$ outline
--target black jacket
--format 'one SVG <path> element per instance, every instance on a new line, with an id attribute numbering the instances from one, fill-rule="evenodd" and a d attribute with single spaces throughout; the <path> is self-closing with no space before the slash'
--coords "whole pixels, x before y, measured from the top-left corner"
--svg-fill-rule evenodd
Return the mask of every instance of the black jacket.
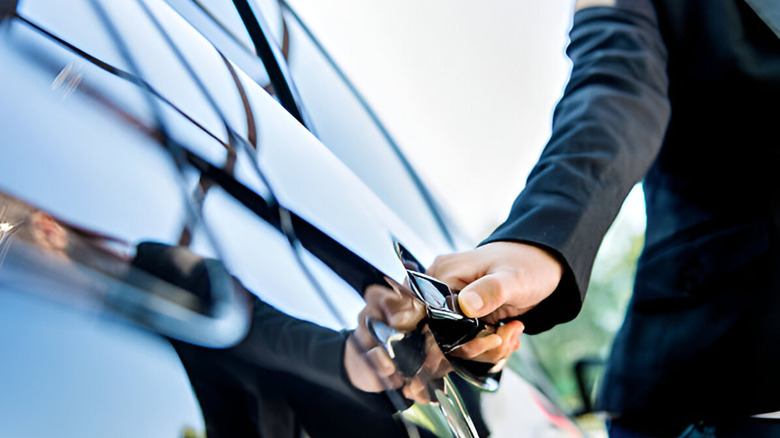
<path id="1" fill-rule="evenodd" d="M 522 317 L 530 334 L 575 317 L 584 296 L 596 251 L 629 190 L 642 180 L 647 204 L 646 246 L 640 258 L 634 292 L 625 321 L 617 337 L 601 387 L 599 407 L 613 415 L 656 421 L 660 418 L 685 422 L 726 414 L 741 415 L 780 410 L 780 245 L 777 238 L 780 221 L 780 145 L 775 124 L 780 123 L 780 36 L 774 32 L 780 20 L 779 2 L 766 0 L 617 0 L 612 7 L 589 7 L 575 13 L 568 53 L 574 64 L 570 80 L 555 111 L 552 135 L 508 218 L 487 240 L 528 241 L 557 253 L 566 266 L 563 282 L 552 296 Z"/>

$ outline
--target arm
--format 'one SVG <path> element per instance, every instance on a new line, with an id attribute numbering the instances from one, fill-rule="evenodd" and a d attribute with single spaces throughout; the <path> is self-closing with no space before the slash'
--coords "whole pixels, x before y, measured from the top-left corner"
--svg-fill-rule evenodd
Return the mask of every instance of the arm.
<path id="1" fill-rule="evenodd" d="M 528 333 L 536 333 L 573 318 L 579 311 L 596 253 L 604 235 L 617 214 L 627 193 L 644 175 L 659 151 L 669 115 L 665 50 L 651 1 L 619 1 L 612 7 L 589 7 L 575 12 L 568 54 L 573 63 L 571 77 L 554 113 L 552 135 L 539 160 L 530 174 L 525 188 L 514 202 L 508 219 L 472 253 L 440 257 L 429 271 L 458 290 L 462 286 L 461 305 L 470 316 L 497 314 L 503 318 L 520 315 Z M 481 296 L 484 305 L 477 310 L 469 305 L 471 291 Z"/>

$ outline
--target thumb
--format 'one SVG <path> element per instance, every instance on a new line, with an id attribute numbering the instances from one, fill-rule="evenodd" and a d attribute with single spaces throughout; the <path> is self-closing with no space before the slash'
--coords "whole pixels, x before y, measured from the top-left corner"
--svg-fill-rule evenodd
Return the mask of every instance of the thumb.
<path id="1" fill-rule="evenodd" d="M 477 318 L 485 316 L 493 312 L 503 305 L 505 300 L 502 298 L 498 282 L 494 275 L 489 274 L 471 283 L 460 291 L 458 295 L 458 302 L 463 313 L 467 316 L 473 318 Z"/>

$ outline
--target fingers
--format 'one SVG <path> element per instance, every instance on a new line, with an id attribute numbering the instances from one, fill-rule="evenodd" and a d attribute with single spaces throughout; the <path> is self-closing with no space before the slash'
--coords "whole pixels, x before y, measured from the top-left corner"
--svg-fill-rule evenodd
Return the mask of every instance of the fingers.
<path id="1" fill-rule="evenodd" d="M 507 287 L 502 286 L 500 279 L 495 275 L 489 275 L 479 279 L 465 287 L 458 295 L 458 302 L 462 311 L 465 315 L 473 318 L 477 318 L 485 316 L 502 306 L 508 299 Z"/>
<path id="2" fill-rule="evenodd" d="M 454 290 L 459 290 L 458 302 L 464 314 L 473 318 L 481 318 L 490 323 L 496 323 L 525 313 L 551 294 L 557 286 L 563 271 L 562 264 L 550 253 L 538 247 L 515 242 L 493 242 L 471 251 L 438 257 L 427 273 L 445 282 Z M 364 294 L 367 304 L 361 314 L 358 328 L 353 336 L 367 355 L 362 359 L 371 367 L 375 380 L 355 378 L 365 388 L 377 388 L 377 381 L 385 386 L 397 387 L 404 384 L 387 352 L 379 344 L 365 324 L 366 317 L 385 322 L 392 328 L 401 332 L 414 331 L 425 316 L 425 309 L 418 300 L 410 299 L 401 286 L 388 280 L 390 287 L 377 285 L 368 287 Z M 453 355 L 468 359 L 502 365 L 519 346 L 523 325 L 518 321 L 512 321 L 499 327 L 495 333 L 483 335 L 460 347 Z M 413 383 L 406 382 L 404 390 L 419 397 L 425 397 Z M 423 369 L 434 369 L 427 366 Z"/>
<path id="3" fill-rule="evenodd" d="M 483 317 L 490 315 L 489 321 L 496 321 L 521 314 L 532 308 L 548 296 L 556 289 L 563 272 L 563 267 L 560 261 L 549 252 L 539 247 L 515 242 L 492 242 L 473 250 L 438 257 L 429 270 L 430 275 L 442 280 L 456 290 L 460 290 L 459 304 L 463 313 L 470 317 Z"/>
<path id="4" fill-rule="evenodd" d="M 344 366 L 347 376 L 354 387 L 366 392 L 379 392 L 391 388 L 400 386 L 399 380 L 395 375 L 395 367 L 392 361 L 382 347 L 373 347 L 364 354 L 364 350 L 355 337 L 354 332 L 347 340 L 344 355 Z"/>
<path id="5" fill-rule="evenodd" d="M 412 379 L 403 387 L 402 392 L 405 398 L 409 399 L 421 404 L 427 404 L 431 402 L 428 389 L 427 382 L 424 382 L 421 377 L 417 376 Z"/>
<path id="6" fill-rule="evenodd" d="M 485 267 L 480 263 L 481 258 L 474 250 L 455 254 L 441 255 L 436 258 L 426 273 L 427 274 L 442 281 L 448 285 L 454 290 L 460 290 L 475 280 L 485 275 Z"/>
<path id="7" fill-rule="evenodd" d="M 498 334 L 488 334 L 483 337 L 479 337 L 472 340 L 450 353 L 452 355 L 460 358 L 473 360 L 488 359 L 494 359 L 491 357 L 486 359 L 485 355 L 490 352 L 497 352 L 494 356 L 500 356 L 499 350 L 503 351 L 502 346 L 503 340 Z M 494 362 L 499 359 L 494 360 L 482 360 L 488 362 Z"/>
<path id="8" fill-rule="evenodd" d="M 502 339 L 503 343 L 507 348 L 508 353 L 507 356 L 517 350 L 520 345 L 520 338 L 525 328 L 522 322 L 518 321 L 512 321 L 498 328 L 497 333 Z"/>
<path id="9" fill-rule="evenodd" d="M 413 330 L 426 315 L 424 305 L 416 299 L 412 298 L 412 294 L 401 292 L 402 287 L 388 279 L 388 282 L 394 287 L 390 288 L 382 285 L 369 285 L 364 292 L 364 298 L 367 304 L 364 312 L 373 319 L 384 322 L 391 327 L 399 331 L 406 332 Z"/>
<path id="10" fill-rule="evenodd" d="M 481 317 L 501 306 L 504 295 L 500 285 L 490 275 L 484 264 L 486 259 L 481 256 L 482 251 L 479 249 L 456 254 L 445 255 L 437 257 L 429 270 L 428 274 L 448 284 L 451 289 L 461 291 L 458 295 L 458 303 L 463 313 L 470 317 Z"/>
<path id="11" fill-rule="evenodd" d="M 367 304 L 358 315 L 358 326 L 349 336 L 344 354 L 344 367 L 351 383 L 357 388 L 367 392 L 377 392 L 404 386 L 404 380 L 382 342 L 368 325 L 369 320 L 384 324 L 398 331 L 405 332 L 415 329 L 425 315 L 425 310 L 421 303 L 399 290 L 400 286 L 390 282 L 393 287 L 382 285 L 369 285 L 363 293 Z"/>
<path id="12" fill-rule="evenodd" d="M 385 293 L 379 290 L 372 290 L 373 297 L 367 300 L 368 304 L 362 309 L 358 316 L 358 326 L 350 335 L 345 346 L 344 357 L 344 367 L 350 381 L 356 388 L 368 392 L 377 392 L 399 386 L 395 365 L 384 348 L 368 327 L 367 323 L 368 319 L 383 320 L 383 312 L 381 306 L 375 305 L 378 298 Z"/>
<path id="13" fill-rule="evenodd" d="M 375 375 L 381 383 L 381 390 L 396 388 L 401 387 L 404 383 L 404 379 L 397 371 L 396 365 L 383 347 L 374 347 L 366 353 L 366 357 L 371 366 Z"/>
<path id="14" fill-rule="evenodd" d="M 496 323 L 503 319 L 520 315 L 537 304 L 525 292 L 518 284 L 516 273 L 508 271 L 500 271 L 496 273 L 484 276 L 465 287 L 458 295 L 458 302 L 463 313 L 467 316 L 475 318 L 491 317 L 484 319 L 490 323 Z M 514 304 L 530 302 L 529 306 L 519 306 Z"/>
<path id="15" fill-rule="evenodd" d="M 478 337 L 462 346 L 450 354 L 460 358 L 492 363 L 496 364 L 509 358 L 510 355 L 520 347 L 520 336 L 525 328 L 520 321 L 512 321 L 501 326 L 492 334 L 488 334 Z"/>

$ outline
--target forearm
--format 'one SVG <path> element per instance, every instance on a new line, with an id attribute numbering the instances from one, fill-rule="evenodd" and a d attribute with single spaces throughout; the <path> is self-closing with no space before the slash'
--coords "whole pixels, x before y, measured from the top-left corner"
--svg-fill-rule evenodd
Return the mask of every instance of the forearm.
<path id="1" fill-rule="evenodd" d="M 372 409 L 392 411 L 393 408 L 385 394 L 370 394 L 358 390 L 351 385 L 344 371 L 344 351 L 348 333 L 335 331 L 312 323 L 294 318 L 276 309 L 256 298 L 254 306 L 254 312 L 252 326 L 248 335 L 241 343 L 231 349 L 230 354 L 243 361 L 265 369 L 286 372 L 303 379 L 338 392 Z"/>
<path id="2" fill-rule="evenodd" d="M 526 186 L 513 205 L 509 218 L 486 241 L 510 240 L 530 243 L 547 249 L 561 260 L 565 267 L 564 279 L 554 294 L 525 316 L 526 331 L 530 333 L 544 330 L 576 315 L 588 283 L 594 258 L 603 237 L 619 210 L 626 195 L 644 175 L 659 151 L 669 114 L 667 95 L 666 54 L 652 9 L 625 10 L 606 7 L 584 9 L 575 14 L 568 53 L 573 63 L 571 77 L 554 114 L 552 135 L 537 164 L 529 175 Z M 635 7 L 647 4 L 635 1 L 627 3 Z"/>

